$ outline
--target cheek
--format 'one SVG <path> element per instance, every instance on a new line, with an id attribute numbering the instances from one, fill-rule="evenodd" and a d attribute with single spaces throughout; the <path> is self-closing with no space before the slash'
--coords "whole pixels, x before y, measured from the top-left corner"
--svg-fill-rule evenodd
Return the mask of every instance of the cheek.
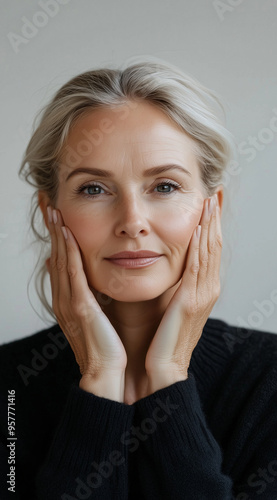
<path id="1" fill-rule="evenodd" d="M 185 250 L 186 250 L 192 235 L 201 218 L 203 204 L 199 204 L 194 206 L 190 203 L 182 206 L 177 205 L 169 210 L 165 211 L 160 219 L 162 229 L 166 241 L 171 242 L 174 246 L 179 247 L 179 244 Z"/>
<path id="2" fill-rule="evenodd" d="M 72 212 L 72 210 L 61 209 L 61 211 L 65 225 L 68 226 L 78 243 L 83 254 L 85 255 L 88 250 L 95 249 L 96 252 L 100 248 L 102 244 L 105 239 L 107 232 L 107 226 L 101 222 L 99 218 L 88 215 L 80 214 Z"/>

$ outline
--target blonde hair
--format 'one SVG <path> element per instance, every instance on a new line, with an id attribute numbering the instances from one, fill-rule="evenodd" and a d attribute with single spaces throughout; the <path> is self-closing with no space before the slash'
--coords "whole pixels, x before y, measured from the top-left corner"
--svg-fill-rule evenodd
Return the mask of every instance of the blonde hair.
<path id="1" fill-rule="evenodd" d="M 36 220 L 38 208 L 38 191 L 45 191 L 54 206 L 58 191 L 58 168 L 65 141 L 74 123 L 84 114 L 97 108 L 114 107 L 133 101 L 146 100 L 159 108 L 188 134 L 195 142 L 202 184 L 207 196 L 211 196 L 222 182 L 224 171 L 234 151 L 231 133 L 222 125 L 220 115 L 223 109 L 219 99 L 216 94 L 174 66 L 163 61 L 146 58 L 121 69 L 103 68 L 91 70 L 74 77 L 60 88 L 49 103 L 44 106 L 35 118 L 40 120 L 34 131 L 24 154 L 18 175 L 36 189 L 31 199 L 30 214 L 30 226 L 37 242 L 41 244 L 40 253 L 35 270 L 35 288 L 41 302 L 51 316 L 56 319 L 45 293 L 45 279 L 47 275 L 45 260 L 49 253 L 50 237 L 43 222 L 41 212 L 39 221 Z"/>

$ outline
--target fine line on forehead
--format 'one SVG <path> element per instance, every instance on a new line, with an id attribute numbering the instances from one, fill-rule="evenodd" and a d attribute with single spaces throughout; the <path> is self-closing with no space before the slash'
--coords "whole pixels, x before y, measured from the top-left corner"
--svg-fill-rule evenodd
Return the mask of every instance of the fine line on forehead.
<path id="1" fill-rule="evenodd" d="M 110 178 L 114 177 L 114 172 L 108 170 L 96 168 L 88 167 L 80 167 L 70 172 L 65 181 L 66 182 L 72 177 L 82 173 L 86 173 L 103 177 Z M 171 165 L 166 165 L 154 167 L 148 169 L 143 172 L 144 176 L 148 177 L 163 173 L 164 172 L 170 170 L 178 170 L 192 177 L 192 174 L 186 168 L 173 164 L 169 164 Z"/>

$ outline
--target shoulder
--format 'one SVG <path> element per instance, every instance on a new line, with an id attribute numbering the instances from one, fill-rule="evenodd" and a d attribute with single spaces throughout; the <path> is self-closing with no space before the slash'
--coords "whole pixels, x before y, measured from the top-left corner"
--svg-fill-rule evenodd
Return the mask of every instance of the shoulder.
<path id="1" fill-rule="evenodd" d="M 59 325 L 56 323 L 46 328 L 38 331 L 22 338 L 13 340 L 9 342 L 3 343 L 0 346 L 0 355 L 6 354 L 10 352 L 20 351 L 23 350 L 30 345 L 42 343 L 46 339 L 48 334 L 52 332 L 54 333 L 61 330 Z"/>
<path id="2" fill-rule="evenodd" d="M 260 356 L 262 353 L 266 355 L 267 359 L 271 358 L 272 361 L 276 360 L 277 348 L 277 334 L 272 332 L 240 326 L 228 324 L 225 322 L 215 320 L 216 322 L 221 324 L 222 340 L 223 338 L 229 351 L 229 352 L 235 356 L 242 352 L 246 355 Z"/>
<path id="3" fill-rule="evenodd" d="M 212 335 L 221 355 L 225 360 L 228 365 L 232 367 L 241 365 L 242 367 L 252 368 L 259 372 L 275 371 L 277 376 L 277 334 L 272 332 L 260 330 L 245 326 L 240 326 L 228 323 L 222 320 L 213 318 L 209 318 L 205 327 L 208 334 Z"/>
<path id="4" fill-rule="evenodd" d="M 14 340 L 10 342 L 4 343 L 0 345 L 0 353 L 1 367 L 9 362 L 13 359 L 20 359 L 27 358 L 33 349 L 43 348 L 50 340 L 56 337 L 58 333 L 61 333 L 64 338 L 65 338 L 58 324 L 54 324 L 48 328 L 41 330 L 23 338 Z"/>

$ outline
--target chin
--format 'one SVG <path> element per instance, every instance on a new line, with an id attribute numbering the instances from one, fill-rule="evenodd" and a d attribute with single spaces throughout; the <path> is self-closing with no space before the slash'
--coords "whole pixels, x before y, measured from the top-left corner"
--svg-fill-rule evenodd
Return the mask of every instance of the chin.
<path id="1" fill-rule="evenodd" d="M 129 286 L 118 285 L 118 289 L 110 290 L 108 287 L 102 286 L 89 287 L 100 305 L 108 305 L 113 300 L 120 302 L 141 302 L 155 299 L 163 295 L 167 292 L 172 295 L 180 285 L 181 279 L 176 280 L 172 283 L 168 283 L 168 287 L 165 283 L 154 284 L 153 279 L 148 283 L 139 283 L 139 280 L 136 280 L 136 283 Z"/>
<path id="2" fill-rule="evenodd" d="M 108 293 L 105 289 L 96 292 L 96 296 L 97 300 L 102 301 L 103 305 L 109 303 L 109 301 L 114 300 L 120 302 L 140 302 L 145 301 L 152 300 L 156 298 L 164 293 L 164 291 L 144 290 L 121 291 L 116 293 Z"/>

